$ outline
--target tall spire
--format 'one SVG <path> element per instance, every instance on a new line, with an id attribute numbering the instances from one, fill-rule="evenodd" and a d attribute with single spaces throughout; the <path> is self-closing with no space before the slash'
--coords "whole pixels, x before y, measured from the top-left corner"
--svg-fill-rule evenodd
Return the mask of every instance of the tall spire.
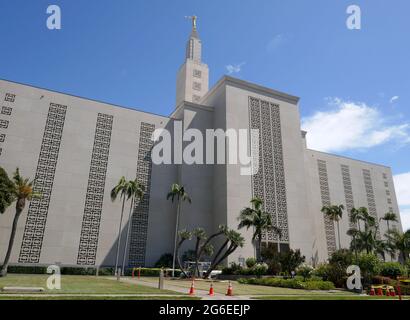
<path id="1" fill-rule="evenodd" d="M 185 61 L 178 72 L 177 83 L 176 105 L 179 106 L 183 101 L 199 103 L 208 90 L 209 86 L 209 73 L 208 66 L 201 61 L 202 48 L 202 44 L 197 31 L 197 16 L 193 15 L 185 18 L 192 20 L 192 29 L 186 47 L 186 52 Z"/>
<path id="2" fill-rule="evenodd" d="M 190 59 L 195 61 L 197 62 L 201 62 L 201 55 L 202 45 L 197 30 L 197 21 L 198 17 L 194 15 L 192 16 L 188 16 L 185 18 L 192 20 L 192 29 L 190 37 L 187 43 L 186 52 L 186 59 Z"/>

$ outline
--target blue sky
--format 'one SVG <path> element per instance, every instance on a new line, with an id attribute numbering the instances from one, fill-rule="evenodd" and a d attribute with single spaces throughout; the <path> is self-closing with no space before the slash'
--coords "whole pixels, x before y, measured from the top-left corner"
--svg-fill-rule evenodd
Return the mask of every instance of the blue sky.
<path id="1" fill-rule="evenodd" d="M 157 0 L 95 0 L 45 1 L 1 0 L 0 34 L 1 38 L 0 63 L 0 78 L 6 79 L 166 115 L 174 109 L 176 72 L 183 61 L 185 45 L 191 26 L 184 16 L 195 14 L 199 16 L 198 26 L 204 49 L 203 58 L 210 68 L 212 86 L 222 75 L 227 74 L 299 96 L 303 127 L 309 130 L 309 145 L 314 148 L 391 166 L 396 177 L 396 186 L 406 226 L 410 227 L 410 108 L 410 42 L 408 42 L 410 2 L 406 0 L 368 0 L 364 1 L 324 0 L 301 1 L 247 0 L 179 0 L 175 1 Z M 51 4 L 60 5 L 62 12 L 62 30 L 51 31 L 46 28 L 46 8 Z M 352 4 L 360 5 L 362 13 L 362 30 L 350 30 L 346 28 L 347 7 Z"/>

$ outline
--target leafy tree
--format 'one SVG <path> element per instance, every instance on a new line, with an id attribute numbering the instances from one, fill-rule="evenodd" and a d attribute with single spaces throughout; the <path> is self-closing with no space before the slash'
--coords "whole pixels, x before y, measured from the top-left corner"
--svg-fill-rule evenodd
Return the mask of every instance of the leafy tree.
<path id="1" fill-rule="evenodd" d="M 8 247 L 0 275 L 1 276 L 7 276 L 7 270 L 13 246 L 17 228 L 19 218 L 26 205 L 26 201 L 31 201 L 35 197 L 41 196 L 33 190 L 33 186 L 34 182 L 27 178 L 23 178 L 20 174 L 18 167 L 13 175 L 13 199 L 16 199 L 16 210 L 12 226 Z"/>
<path id="2" fill-rule="evenodd" d="M 177 252 L 178 233 L 179 227 L 180 213 L 181 205 L 183 201 L 188 201 L 186 202 L 191 203 L 191 199 L 188 194 L 185 190 L 184 186 L 182 186 L 176 183 L 175 183 L 171 185 L 171 189 L 169 193 L 167 195 L 167 200 L 171 200 L 172 204 L 176 199 L 177 203 L 177 211 L 175 228 L 174 245 L 173 263 L 172 272 L 172 276 L 173 278 L 175 274 L 174 270 L 175 268 L 176 250 Z"/>
<path id="3" fill-rule="evenodd" d="M 258 261 L 261 261 L 262 237 L 263 232 L 269 231 L 271 230 L 280 235 L 281 231 L 280 229 L 272 224 L 272 220 L 270 214 L 262 210 L 263 201 L 258 198 L 254 198 L 250 201 L 253 207 L 247 207 L 242 210 L 239 217 L 240 222 L 238 228 L 240 229 L 245 227 L 248 229 L 252 227 L 255 229 L 253 234 L 252 241 L 257 241 L 257 257 Z"/>
<path id="4" fill-rule="evenodd" d="M 127 253 L 127 249 L 129 240 L 130 233 L 132 221 L 132 217 L 134 209 L 134 203 L 137 201 L 141 201 L 144 195 L 145 188 L 137 179 L 129 181 L 128 180 L 126 192 L 127 198 L 128 199 L 132 198 L 131 199 L 130 209 L 129 213 L 128 224 L 126 240 L 123 255 L 123 269 L 122 271 L 124 275 L 125 264 L 125 261 Z"/>
<path id="5" fill-rule="evenodd" d="M 344 207 L 343 205 L 330 205 L 328 206 L 323 206 L 321 210 L 329 219 L 335 222 L 336 222 L 337 226 L 338 234 L 338 239 L 339 249 L 341 249 L 340 231 L 339 226 L 339 220 L 342 219 Z"/>
<path id="6" fill-rule="evenodd" d="M 341 266 L 341 268 L 345 269 L 350 265 L 352 265 L 354 259 L 353 255 L 351 251 L 347 249 L 341 249 L 332 253 L 331 257 L 329 259 L 329 263 L 333 265 L 337 265 Z"/>
<path id="7" fill-rule="evenodd" d="M 370 283 L 371 283 L 372 276 L 373 277 L 378 274 L 380 270 L 381 262 L 377 256 L 372 253 L 361 253 L 358 257 L 358 258 L 353 261 L 353 263 L 359 266 L 361 271 L 361 274 L 364 280 L 364 284 L 366 285 Z"/>
<path id="8" fill-rule="evenodd" d="M 281 265 L 282 269 L 283 272 L 284 270 L 287 274 L 291 274 L 291 272 L 296 270 L 301 264 L 305 262 L 305 256 L 302 255 L 299 249 L 293 250 L 291 249 L 287 252 L 281 252 L 279 255 L 279 261 Z"/>
<path id="9" fill-rule="evenodd" d="M 15 193 L 13 181 L 10 180 L 6 172 L 3 168 L 0 167 L 0 214 L 3 214 L 8 207 L 15 201 Z"/>
<path id="10" fill-rule="evenodd" d="M 111 198 L 112 202 L 116 201 L 117 197 L 119 196 L 122 201 L 122 207 L 120 219 L 120 220 L 117 243 L 116 256 L 115 268 L 114 273 L 117 274 L 118 265 L 119 261 L 119 255 L 121 242 L 121 238 L 122 224 L 124 211 L 125 201 L 128 200 L 129 183 L 130 182 L 126 180 L 124 176 L 120 178 L 120 179 L 116 186 L 111 190 Z"/>

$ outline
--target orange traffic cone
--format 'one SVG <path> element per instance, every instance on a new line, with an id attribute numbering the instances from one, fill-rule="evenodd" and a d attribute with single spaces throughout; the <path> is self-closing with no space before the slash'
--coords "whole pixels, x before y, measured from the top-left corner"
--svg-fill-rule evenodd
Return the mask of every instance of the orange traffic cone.
<path id="1" fill-rule="evenodd" d="M 373 285 L 370 290 L 370 296 L 374 296 L 375 295 L 375 291 Z"/>
<path id="2" fill-rule="evenodd" d="M 209 291 L 209 295 L 212 296 L 214 295 L 214 291 L 213 284 L 211 283 Z"/>
<path id="3" fill-rule="evenodd" d="M 391 288 L 390 291 L 390 296 L 394 297 L 395 296 L 395 292 L 394 288 Z"/>
<path id="4" fill-rule="evenodd" d="M 233 296 L 233 290 L 232 285 L 230 280 L 229 283 L 227 291 L 226 296 Z"/>
<path id="5" fill-rule="evenodd" d="M 189 291 L 189 295 L 194 295 L 195 293 L 194 280 L 192 280 L 191 286 Z"/>
<path id="6" fill-rule="evenodd" d="M 382 296 L 383 294 L 382 289 L 380 286 L 377 290 L 377 294 L 378 296 Z"/>

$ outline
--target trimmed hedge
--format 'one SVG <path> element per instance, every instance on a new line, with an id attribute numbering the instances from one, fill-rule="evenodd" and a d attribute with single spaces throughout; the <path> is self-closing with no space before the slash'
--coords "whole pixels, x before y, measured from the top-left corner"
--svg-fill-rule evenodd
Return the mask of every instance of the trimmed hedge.
<path id="1" fill-rule="evenodd" d="M 8 273 L 15 274 L 47 274 L 47 266 L 8 266 Z M 97 273 L 97 267 L 61 267 L 61 275 L 74 275 L 95 276 Z M 159 268 L 141 268 L 140 276 L 153 277 L 158 277 L 161 269 Z M 114 267 L 103 267 L 98 269 L 98 274 L 101 276 L 112 276 L 114 273 Z M 125 269 L 125 276 L 132 276 L 132 268 Z M 181 270 L 175 270 L 175 274 L 177 277 L 181 274 Z M 134 274 L 137 275 L 137 268 Z"/>
<path id="2" fill-rule="evenodd" d="M 292 279 L 270 278 L 252 278 L 250 279 L 239 279 L 238 282 L 244 284 L 262 285 L 267 286 L 289 288 L 295 289 L 318 290 L 330 290 L 335 288 L 333 283 L 329 281 L 314 280 L 308 281 L 302 281 L 298 279 Z"/>

